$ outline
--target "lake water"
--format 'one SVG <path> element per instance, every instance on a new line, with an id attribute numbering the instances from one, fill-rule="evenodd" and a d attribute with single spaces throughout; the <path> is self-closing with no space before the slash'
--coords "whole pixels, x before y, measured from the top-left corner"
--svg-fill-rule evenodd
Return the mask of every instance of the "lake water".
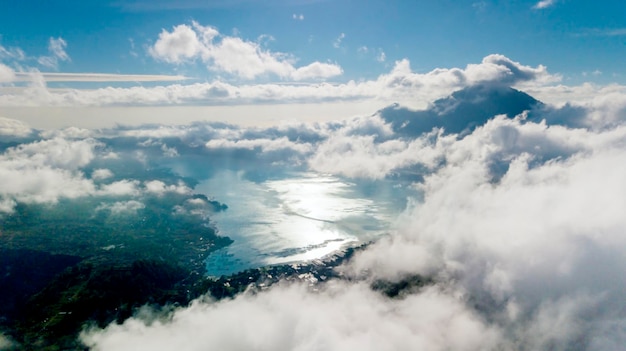
<path id="1" fill-rule="evenodd" d="M 196 190 L 230 206 L 227 210 L 213 215 L 211 219 L 221 235 L 230 237 L 234 243 L 211 254 L 206 262 L 208 274 L 214 276 L 227 275 L 246 269 L 267 265 L 311 260 L 323 257 L 347 245 L 369 241 L 387 233 L 393 220 L 406 204 L 406 190 L 384 181 L 373 184 L 356 184 L 333 176 L 311 173 L 294 173 L 284 178 L 255 182 L 246 179 L 241 172 L 226 171 L 198 184 Z"/>

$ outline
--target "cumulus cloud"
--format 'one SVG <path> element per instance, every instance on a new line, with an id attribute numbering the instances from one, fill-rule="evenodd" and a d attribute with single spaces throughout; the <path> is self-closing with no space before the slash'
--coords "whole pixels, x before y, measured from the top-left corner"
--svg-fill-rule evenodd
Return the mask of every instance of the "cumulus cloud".
<path id="1" fill-rule="evenodd" d="M 150 54 L 156 59 L 171 63 L 179 64 L 196 60 L 198 59 L 207 64 L 208 68 L 217 72 L 227 73 L 240 78 L 251 79 L 270 74 L 283 78 L 298 80 L 311 79 L 322 79 L 342 74 L 341 67 L 335 64 L 326 64 L 315 62 L 303 67 L 294 67 L 295 59 L 288 55 L 264 49 L 259 43 L 245 40 L 239 37 L 222 35 L 215 28 L 201 25 L 195 21 L 190 25 L 183 24 L 174 27 L 171 32 L 164 30 L 160 33 L 159 38 L 149 50 Z"/>
<path id="2" fill-rule="evenodd" d="M 425 179 L 423 185 L 424 201 L 408 211 L 396 236 L 382 240 L 357 258 L 353 268 L 357 271 L 366 270 L 376 276 L 388 278 L 417 273 L 439 276 L 472 298 L 479 311 L 495 318 L 516 349 L 573 349 L 587 349 L 588 344 L 580 345 L 580 340 L 598 340 L 606 335 L 606 320 L 625 320 L 626 316 L 612 310 L 626 287 L 617 268 L 625 264 L 622 247 L 624 240 L 621 230 L 626 224 L 619 213 L 626 205 L 622 198 L 610 195 L 626 191 L 620 181 L 626 171 L 621 165 L 625 156 L 623 127 L 604 133 L 528 124 L 524 125 L 509 124 L 504 130 L 503 120 L 495 120 L 472 135 L 451 144 L 445 153 L 446 165 Z M 508 168 L 500 181 L 493 182 L 494 162 L 506 162 Z M 611 338 L 623 338 L 619 332 Z"/>
<path id="3" fill-rule="evenodd" d="M 114 175 L 111 170 L 103 168 L 96 168 L 91 173 L 91 179 L 85 177 L 84 168 L 91 164 L 98 156 L 107 159 L 107 154 L 99 155 L 98 151 L 102 148 L 104 144 L 92 138 L 73 140 L 55 136 L 54 138 L 25 143 L 6 149 L 0 156 L 0 212 L 11 213 L 18 202 L 29 203 L 56 203 L 61 199 L 75 199 L 87 196 L 120 197 L 130 197 L 142 195 L 142 191 L 139 180 L 125 179 L 103 184 L 101 183 Z M 100 184 L 94 184 L 94 180 Z"/>
<path id="4" fill-rule="evenodd" d="M 99 144 L 91 139 L 70 142 L 59 138 L 18 145 L 6 150 L 0 157 L 0 194 L 5 204 L 4 209 L 12 210 L 6 204 L 17 201 L 41 203 L 56 202 L 60 197 L 75 198 L 94 192 L 94 186 L 90 181 L 84 178 L 79 168 L 88 164 L 94 157 L 94 148 Z"/>
<path id="5" fill-rule="evenodd" d="M 128 201 L 121 201 L 110 203 L 103 203 L 96 207 L 95 211 L 110 211 L 111 215 L 126 215 L 135 214 L 146 206 L 144 204 L 138 201 L 134 200 L 130 200 Z"/>
<path id="6" fill-rule="evenodd" d="M 144 182 L 144 187 L 145 185 L 146 192 L 151 193 L 158 195 L 162 195 L 168 192 L 172 192 L 182 194 L 191 194 L 191 189 L 181 182 L 177 184 L 166 185 L 165 183 L 159 180 L 153 180 L 151 181 Z"/>
<path id="7" fill-rule="evenodd" d="M 174 27 L 172 33 L 164 30 L 159 34 L 159 38 L 150 49 L 150 54 L 154 57 L 163 61 L 173 63 L 180 63 L 184 61 L 195 57 L 201 52 L 203 47 L 195 31 L 189 25 L 179 25 Z M 209 41 L 220 33 L 215 30 L 210 33 L 205 31 L 206 37 Z M 207 26 L 207 30 L 211 29 Z"/>
<path id="8" fill-rule="evenodd" d="M 113 177 L 113 172 L 108 169 L 95 169 L 92 173 L 91 177 L 95 180 L 102 180 Z"/>
<path id="9" fill-rule="evenodd" d="M 140 194 L 139 184 L 141 183 L 137 180 L 133 180 L 125 179 L 123 180 L 117 181 L 107 184 L 103 184 L 98 191 L 98 195 L 119 197 L 122 196 L 136 196 Z"/>
<path id="10" fill-rule="evenodd" d="M 296 80 L 303 80 L 319 78 L 328 78 L 340 75 L 343 73 L 341 67 L 335 64 L 315 62 L 305 66 L 298 68 L 292 73 L 292 77 Z"/>
<path id="11" fill-rule="evenodd" d="M 130 350 L 138 347 L 156 350 L 164 350 L 183 347 L 189 350 L 201 350 L 209 346 L 221 349 L 298 350 L 312 350 L 320 348 L 327 350 L 408 350 L 418 348 L 428 350 L 477 350 L 493 348 L 497 340 L 497 332 L 484 325 L 478 316 L 465 309 L 459 300 L 432 289 L 403 300 L 386 300 L 363 285 L 351 285 L 338 284 L 329 286 L 322 292 L 312 293 L 298 285 L 274 289 L 262 294 L 240 296 L 234 300 L 217 303 L 197 302 L 187 309 L 177 311 L 166 321 L 158 320 L 149 325 L 138 319 L 130 319 L 122 325 L 112 325 L 102 332 L 90 331 L 83 333 L 81 339 L 95 350 Z"/>

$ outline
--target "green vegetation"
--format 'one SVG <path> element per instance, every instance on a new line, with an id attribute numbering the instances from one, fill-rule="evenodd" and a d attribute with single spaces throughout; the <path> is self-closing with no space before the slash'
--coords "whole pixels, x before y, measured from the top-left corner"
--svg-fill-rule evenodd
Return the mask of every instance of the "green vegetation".
<path id="1" fill-rule="evenodd" d="M 76 342 L 76 336 L 86 323 L 94 323 L 102 327 L 114 321 L 122 321 L 131 316 L 136 309 L 146 304 L 185 304 L 192 298 L 189 290 L 205 276 L 205 260 L 209 253 L 231 243 L 231 239 L 218 236 L 207 220 L 210 214 L 227 207 L 203 196 L 169 192 L 130 199 L 91 197 L 69 200 L 50 205 L 19 203 L 13 214 L 1 217 L 0 246 L 1 297 L 4 304 L 0 308 L 0 330 L 18 342 L 23 349 L 44 350 L 69 349 L 83 349 Z"/>

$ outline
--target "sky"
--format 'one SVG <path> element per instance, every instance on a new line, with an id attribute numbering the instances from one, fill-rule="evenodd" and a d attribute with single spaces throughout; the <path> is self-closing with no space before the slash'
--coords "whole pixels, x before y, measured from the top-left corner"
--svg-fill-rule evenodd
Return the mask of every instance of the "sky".
<path id="1" fill-rule="evenodd" d="M 257 105 L 273 121 L 284 119 L 332 119 L 341 116 L 370 114 L 392 102 L 404 102 L 400 98 L 375 91 L 366 83 L 375 83 L 401 66 L 406 73 L 425 74 L 477 64 L 490 55 L 498 54 L 528 67 L 543 67 L 553 78 L 536 86 L 557 85 L 576 87 L 591 83 L 594 88 L 626 84 L 626 74 L 621 63 L 626 51 L 626 23 L 620 1 L 604 1 L 601 6 L 585 1 L 568 0 L 540 1 L 353 1 L 300 0 L 239 1 L 97 1 L 46 1 L 6 2 L 0 17 L 0 114 L 45 127 L 82 123 L 96 127 L 105 119 L 97 108 L 84 111 L 69 122 L 56 117 L 41 120 L 43 111 L 34 107 L 137 106 L 213 106 L 184 113 L 187 122 L 206 116 L 244 123 L 258 123 L 236 120 Z M 404 103 L 421 107 L 442 94 L 406 97 Z M 182 86 L 197 91 L 200 84 L 210 91 L 201 96 L 172 92 Z M 116 91 L 107 88 L 153 90 L 140 92 L 132 91 L 133 98 L 112 97 Z M 118 121 L 134 122 L 129 113 L 106 112 Z M 543 89 L 541 99 L 556 103 L 564 101 Z M 296 109 L 292 104 L 317 102 L 294 117 Z M 329 92 L 328 86 L 349 86 L 351 93 Z M 246 88 L 255 92 L 232 92 Z M 169 97 L 157 96 L 164 89 Z M 64 109 L 56 114 L 71 116 Z M 154 114 L 144 108 L 139 114 Z M 267 104 L 284 106 L 268 109 Z M 329 106 L 320 102 L 341 103 Z M 47 112 L 55 116 L 54 108 Z"/>
<path id="2" fill-rule="evenodd" d="M 220 174 L 236 174 L 257 185 L 269 180 L 291 182 L 295 174 L 322 175 L 370 189 L 384 189 L 383 182 L 393 183 L 403 207 L 391 222 L 389 232 L 339 268 L 346 279 L 311 285 L 307 282 L 278 284 L 260 293 L 246 292 L 231 300 L 215 301 L 208 295 L 186 306 L 158 309 L 144 308 L 123 323 L 83 330 L 79 339 L 94 350 L 204 350 L 210 347 L 227 350 L 616 350 L 626 343 L 626 281 L 622 270 L 626 265 L 626 72 L 623 68 L 626 28 L 623 5 L 616 1 L 593 2 L 572 0 L 512 1 L 324 1 L 306 0 L 231 1 L 36 1 L 3 3 L 0 27 L 0 216 L 13 214 L 20 203 L 37 205 L 91 199 L 102 206 L 85 211 L 136 214 L 151 193 L 198 191 L 184 179 L 206 181 Z M 433 278 L 429 286 L 404 292 L 394 300 L 371 289 L 376 280 L 397 282 L 416 275 Z M 149 171 L 167 166 L 181 182 L 158 178 Z M 14 341 L 0 332 L 0 346 Z"/>
<path id="3" fill-rule="evenodd" d="M 150 55 L 149 48 L 154 45 L 163 30 L 170 32 L 177 25 L 189 25 L 193 22 L 216 29 L 222 36 L 231 36 L 259 44 L 264 50 L 293 56 L 299 67 L 313 62 L 332 63 L 342 67 L 343 73 L 332 78 L 337 81 L 372 79 L 388 70 L 395 61 L 407 58 L 412 62 L 414 70 L 424 72 L 439 67 L 454 67 L 477 61 L 490 54 L 498 53 L 529 65 L 543 64 L 572 81 L 624 82 L 626 78 L 620 63 L 625 53 L 626 21 L 622 15 L 623 5 L 618 1 L 604 1 L 601 7 L 587 1 L 563 0 L 534 2 L 529 1 L 349 1 L 289 0 L 253 1 L 142 1 L 99 1 L 44 1 L 10 2 L 3 6 L 0 31 L 3 47 L 19 47 L 29 56 L 48 55 L 49 38 L 62 38 L 67 45 L 64 49 L 70 59 L 60 60 L 57 67 L 39 67 L 43 71 L 86 73 L 156 74 L 181 74 L 201 81 L 223 76 L 223 72 L 207 70 L 205 64 L 196 60 L 182 64 L 173 64 Z M 597 71 L 602 73 L 592 77 L 584 76 Z"/>

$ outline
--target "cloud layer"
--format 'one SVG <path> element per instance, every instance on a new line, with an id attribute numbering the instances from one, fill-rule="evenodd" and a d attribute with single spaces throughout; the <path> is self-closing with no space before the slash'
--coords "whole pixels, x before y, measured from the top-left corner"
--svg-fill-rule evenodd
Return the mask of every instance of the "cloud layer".
<path id="1" fill-rule="evenodd" d="M 468 65 L 464 68 L 439 68 L 426 73 L 416 73 L 412 71 L 408 59 L 397 61 L 390 72 L 368 81 L 339 83 L 283 84 L 270 83 L 244 84 L 232 84 L 220 80 L 204 83 L 159 85 L 154 87 L 106 88 L 90 90 L 68 89 L 58 90 L 46 88 L 46 76 L 36 72 L 30 73 L 31 82 L 29 86 L 18 93 L 10 91 L 0 96 L 0 106 L 6 107 L 43 106 L 104 106 L 189 105 L 271 104 L 301 103 L 377 101 L 381 106 L 397 102 L 415 109 L 425 108 L 430 101 L 444 97 L 456 90 L 478 84 L 486 85 L 534 87 L 538 90 L 545 85 L 559 81 L 559 77 L 549 73 L 544 66 L 531 67 L 521 64 L 501 55 L 494 54 L 485 57 L 481 63 Z M 224 65 L 242 60 L 249 63 L 236 65 L 232 70 L 241 69 L 252 70 L 244 75 L 252 77 L 266 73 L 273 73 L 294 79 L 307 79 L 326 75 L 330 72 L 340 72 L 332 65 L 316 62 L 295 69 L 288 60 L 261 50 L 258 44 L 236 40 L 249 51 L 249 57 L 236 58 L 239 54 L 234 51 L 224 55 Z M 176 36 L 168 31 L 162 32 L 164 48 L 153 54 L 169 62 L 177 63 L 218 52 L 221 56 L 222 51 L 203 47 L 202 40 L 211 42 L 218 32 L 214 29 L 193 24 L 195 26 L 180 25 Z M 214 59 L 209 56 L 209 63 L 215 65 Z"/>
<path id="2" fill-rule="evenodd" d="M 396 231 L 367 248 L 341 270 L 351 281 L 336 281 L 320 285 L 280 284 L 260 293 L 243 295 L 228 301 L 197 300 L 192 306 L 164 314 L 145 311 L 122 324 L 84 332 L 81 339 L 96 350 L 119 350 L 146 347 L 159 350 L 180 347 L 199 350 L 211 346 L 228 349 L 299 350 L 387 349 L 462 350 L 506 349 L 525 350 L 613 350 L 626 341 L 626 316 L 623 299 L 626 288 L 622 267 L 626 266 L 624 227 L 626 160 L 626 128 L 622 122 L 624 113 L 619 97 L 615 97 L 582 112 L 585 123 L 601 120 L 615 121 L 601 128 L 579 128 L 579 117 L 552 125 L 548 119 L 528 120 L 526 113 L 513 118 L 495 116 L 466 135 L 445 134 L 438 130 L 415 136 L 398 136 L 380 116 L 355 119 L 310 130 L 307 142 L 289 141 L 287 130 L 263 130 L 215 134 L 205 147 L 255 149 L 258 157 L 272 153 L 272 142 L 294 151 L 311 169 L 358 178 L 379 178 L 421 173 L 413 185 L 422 192 L 398 219 Z M 434 278 L 432 286 L 391 299 L 371 290 L 368 283 L 377 279 L 396 281 L 417 274 Z M 506 82 L 508 75 L 498 75 Z"/>
<path id="3" fill-rule="evenodd" d="M 95 350 L 221 348 L 275 350 L 415 349 L 434 350 L 613 350 L 626 342 L 626 315 L 623 297 L 626 291 L 623 269 L 626 265 L 625 211 L 626 207 L 626 100 L 619 88 L 607 88 L 611 93 L 591 97 L 586 102 L 534 107 L 515 116 L 485 116 L 459 134 L 444 131 L 445 121 L 415 133 L 402 133 L 383 112 L 337 122 L 309 124 L 302 123 L 268 128 L 244 128 L 221 123 L 198 123 L 182 126 L 153 125 L 93 131 L 74 129 L 40 133 L 19 122 L 2 118 L 0 131 L 19 142 L 5 145 L 0 158 L 0 211 L 9 214 L 17 203 L 47 203 L 84 196 L 105 198 L 96 211 L 114 216 L 130 214 L 143 208 L 142 195 L 190 194 L 193 186 L 178 180 L 140 178 L 138 174 L 155 166 L 173 165 L 187 175 L 210 177 L 216 170 L 230 169 L 255 177 L 279 176 L 293 170 L 328 173 L 370 183 L 383 179 L 410 183 L 419 193 L 399 217 L 394 231 L 367 248 L 340 270 L 346 279 L 313 285 L 281 283 L 267 290 L 217 302 L 207 298 L 165 313 L 145 309 L 122 324 L 84 331 L 80 339 Z M 511 85 L 537 86 L 556 79 L 541 66 L 528 67 L 497 54 L 464 68 L 440 69 L 423 74 L 413 73 L 408 61 L 398 61 L 392 71 L 371 82 L 308 86 L 254 85 L 236 87 L 225 83 L 111 90 L 56 92 L 44 91 L 52 103 L 85 103 L 109 95 L 108 103 L 143 101 L 144 93 L 155 101 L 193 101 L 204 93 L 217 100 L 267 97 L 270 102 L 280 96 L 306 100 L 328 87 L 320 99 L 334 94 L 343 98 L 437 98 L 446 91 L 479 86 L 498 92 Z M 372 280 L 397 281 L 416 274 L 433 278 L 434 284 L 391 299 L 370 288 Z M 441 118 L 454 118 L 454 106 L 485 97 L 456 94 L 449 98 L 450 110 L 433 103 L 425 111 Z M 186 47 L 187 41 L 174 37 L 185 47 L 166 59 L 183 61 L 201 54 Z M 204 27 L 191 29 L 200 43 L 203 36 L 219 35 Z"/>

